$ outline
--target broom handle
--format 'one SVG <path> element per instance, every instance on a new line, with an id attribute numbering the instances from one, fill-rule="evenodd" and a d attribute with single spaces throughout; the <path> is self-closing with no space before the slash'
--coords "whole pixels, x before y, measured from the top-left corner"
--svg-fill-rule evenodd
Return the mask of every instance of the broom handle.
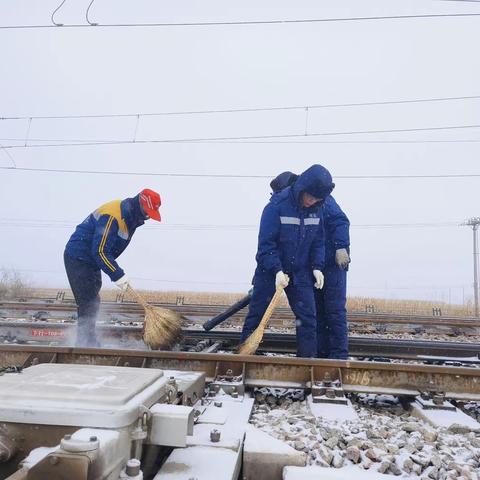
<path id="1" fill-rule="evenodd" d="M 276 288 L 276 290 L 274 295 L 263 316 L 257 328 L 262 328 L 260 329 L 264 330 L 266 326 L 275 309 L 281 298 L 282 292 L 283 294 L 284 287 L 280 286 Z"/>
<path id="2" fill-rule="evenodd" d="M 143 296 L 135 290 L 129 285 L 127 289 L 127 292 L 131 293 L 134 297 L 137 302 L 138 303 L 145 308 L 149 306 L 147 302 Z"/>

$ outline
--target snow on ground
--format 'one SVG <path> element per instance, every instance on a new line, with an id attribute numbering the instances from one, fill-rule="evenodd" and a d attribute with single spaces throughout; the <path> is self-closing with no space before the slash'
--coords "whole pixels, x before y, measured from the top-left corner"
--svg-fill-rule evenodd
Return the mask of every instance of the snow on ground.
<path id="1" fill-rule="evenodd" d="M 480 476 L 480 433 L 474 432 L 457 433 L 446 428 L 436 428 L 406 412 L 395 397 L 367 395 L 359 396 L 353 405 L 358 415 L 358 420 L 329 420 L 312 415 L 305 401 L 295 401 L 283 396 L 275 403 L 270 396 L 257 396 L 257 401 L 250 422 L 256 427 L 276 438 L 285 441 L 295 449 L 306 452 L 308 456 L 307 464 L 313 466 L 343 468 L 348 467 L 358 472 L 368 471 L 399 476 L 403 478 L 418 478 L 426 480 L 478 480 Z M 348 475 L 342 478 L 356 478 L 349 468 Z"/>
<path id="2" fill-rule="evenodd" d="M 347 479 L 360 480 L 387 480 L 397 478 L 393 475 L 383 474 L 369 470 L 362 471 L 356 467 L 345 467 L 341 469 L 332 469 L 326 470 L 320 467 L 300 467 L 290 466 L 284 468 L 283 480 L 343 480 Z"/>
<path id="3" fill-rule="evenodd" d="M 388 332 L 384 333 L 356 333 L 352 336 L 366 338 L 374 338 L 398 340 L 405 340 L 436 341 L 449 342 L 472 343 L 478 343 L 478 335 L 463 335 L 461 334 L 457 335 L 433 333 L 424 332 L 420 334 L 403 332 L 391 333 Z"/>

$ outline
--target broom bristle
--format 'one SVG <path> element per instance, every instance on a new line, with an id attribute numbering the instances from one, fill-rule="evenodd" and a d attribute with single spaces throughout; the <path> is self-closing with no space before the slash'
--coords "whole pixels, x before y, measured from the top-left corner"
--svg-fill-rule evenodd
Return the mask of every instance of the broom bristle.
<path id="1" fill-rule="evenodd" d="M 263 338 L 264 328 L 258 327 L 247 339 L 246 339 L 244 343 L 240 345 L 238 350 L 239 354 L 244 355 L 253 355 L 258 348 Z"/>
<path id="2" fill-rule="evenodd" d="M 275 293 L 263 315 L 262 319 L 257 327 L 245 341 L 244 343 L 239 346 L 238 350 L 239 354 L 250 355 L 254 355 L 262 340 L 265 329 L 270 318 L 274 310 L 280 299 L 284 289 L 283 285 L 276 288 Z"/>
<path id="3" fill-rule="evenodd" d="M 145 311 L 146 313 L 145 318 L 143 340 L 153 349 L 168 348 L 175 344 L 180 339 L 182 328 L 182 316 L 178 313 L 171 310 L 159 307 L 146 306 Z"/>

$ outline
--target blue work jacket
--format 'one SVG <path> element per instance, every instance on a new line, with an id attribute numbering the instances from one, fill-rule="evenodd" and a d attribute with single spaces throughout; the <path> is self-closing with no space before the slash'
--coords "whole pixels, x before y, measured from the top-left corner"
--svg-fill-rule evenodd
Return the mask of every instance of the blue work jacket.
<path id="1" fill-rule="evenodd" d="M 255 281 L 266 278 L 271 279 L 278 271 L 282 271 L 290 276 L 293 285 L 297 284 L 312 285 L 314 281 L 313 269 L 323 270 L 325 263 L 325 235 L 321 208 L 317 206 L 306 208 L 302 206 L 301 201 L 302 193 L 316 188 L 328 171 L 320 166 L 316 166 L 300 175 L 294 185 L 286 188 L 280 192 L 272 195 L 270 202 L 265 208 L 261 218 L 257 253 L 256 257 L 257 265 L 255 276 Z"/>
<path id="2" fill-rule="evenodd" d="M 326 266 L 331 266 L 335 265 L 335 253 L 337 249 L 345 248 L 350 253 L 350 242 L 349 231 L 350 223 L 347 216 L 332 196 L 330 194 L 325 200 L 322 206 L 324 226 L 325 230 L 325 260 Z M 279 192 L 291 185 L 294 185 L 298 177 L 297 175 L 288 171 L 279 175 L 272 181 L 270 185 L 275 193 Z"/>
<path id="3" fill-rule="evenodd" d="M 116 261 L 116 260 L 126 248 L 130 242 L 136 228 L 144 224 L 145 217 L 140 207 L 138 195 L 124 200 L 115 200 L 99 207 L 80 224 L 79 224 L 67 243 L 65 251 L 72 258 L 83 261 L 102 270 L 114 281 L 119 279 L 125 274 Z"/>

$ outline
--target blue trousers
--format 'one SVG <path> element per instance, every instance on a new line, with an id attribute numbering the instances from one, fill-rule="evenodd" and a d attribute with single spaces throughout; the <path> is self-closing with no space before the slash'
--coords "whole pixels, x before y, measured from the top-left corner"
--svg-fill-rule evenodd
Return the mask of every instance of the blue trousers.
<path id="1" fill-rule="evenodd" d="M 99 294 L 102 283 L 100 270 L 86 263 L 71 257 L 66 253 L 64 253 L 64 262 L 67 275 L 77 306 L 78 315 L 76 346 L 93 347 L 99 346 L 95 330 L 96 320 L 100 304 L 100 298 Z"/>
<path id="2" fill-rule="evenodd" d="M 318 358 L 344 359 L 348 359 L 348 331 L 346 315 L 346 300 L 347 272 L 335 264 L 327 266 L 324 270 L 325 283 L 323 289 L 315 291 L 315 297 L 317 318 Z"/>
<path id="3" fill-rule="evenodd" d="M 314 295 L 312 286 L 304 285 L 289 285 L 285 290 L 290 306 L 296 317 L 297 357 L 317 357 L 317 335 L 315 303 Z M 271 300 L 275 292 L 275 286 L 274 277 L 263 279 L 254 278 L 254 287 L 248 313 L 245 320 L 241 336 L 241 342 L 243 343 L 257 327 Z"/>

